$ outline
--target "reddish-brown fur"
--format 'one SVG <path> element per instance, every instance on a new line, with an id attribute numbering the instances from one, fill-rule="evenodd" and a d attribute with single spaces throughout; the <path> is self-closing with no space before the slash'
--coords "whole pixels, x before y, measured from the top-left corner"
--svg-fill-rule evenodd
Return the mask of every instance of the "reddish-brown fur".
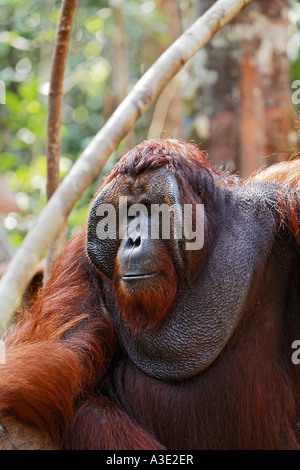
<path id="1" fill-rule="evenodd" d="M 8 336 L 6 342 L 7 347 L 6 364 L 1 366 L 0 409 L 12 410 L 18 417 L 37 426 L 45 427 L 56 440 L 60 439 L 67 421 L 71 419 L 73 412 L 74 399 L 80 395 L 83 390 L 92 392 L 97 378 L 105 370 L 106 364 L 114 353 L 115 335 L 110 318 L 101 305 L 95 305 L 96 288 L 91 287 L 93 283 L 85 255 L 85 234 L 81 231 L 68 243 L 54 269 L 51 279 L 39 294 L 30 312 L 21 312 L 17 327 Z"/>
<path id="2" fill-rule="evenodd" d="M 47 430 L 58 444 L 77 449 L 161 449 L 165 447 L 158 442 L 163 434 L 176 434 L 176 425 L 186 428 L 186 436 L 195 433 L 193 407 L 200 399 L 203 412 L 201 430 L 201 448 L 212 448 L 299 448 L 299 444 L 291 430 L 296 428 L 296 415 L 293 397 L 299 394 L 290 387 L 291 380 L 281 357 L 269 355 L 267 348 L 261 353 L 260 343 L 264 341 L 263 334 L 257 344 L 247 344 L 247 320 L 238 327 L 244 334 L 244 342 L 236 340 L 225 360 L 218 361 L 214 368 L 207 371 L 202 385 L 192 380 L 177 386 L 149 378 L 132 365 L 127 372 L 127 396 L 123 398 L 133 404 L 126 411 L 106 397 L 95 394 L 99 378 L 109 376 L 109 366 L 117 350 L 117 339 L 112 320 L 102 301 L 99 275 L 86 256 L 86 233 L 85 228 L 68 242 L 53 270 L 51 278 L 35 299 L 30 312 L 23 311 L 18 318 L 18 325 L 6 336 L 7 360 L 5 365 L 0 365 L 0 410 L 5 410 L 34 425 Z M 160 141 L 152 143 L 152 148 L 141 145 L 137 151 L 154 155 L 151 160 L 147 160 L 149 168 L 170 164 L 171 171 L 184 181 L 192 181 L 201 159 L 205 179 L 217 178 L 220 184 L 233 184 L 233 180 L 212 167 L 203 154 L 190 144 L 166 143 L 162 153 Z M 299 191 L 300 161 L 283 164 L 256 175 L 246 183 L 269 180 L 284 182 L 280 200 L 282 224 L 289 228 L 299 244 Z M 135 306 L 119 288 L 118 301 L 130 321 L 135 312 Z M 142 396 L 143 421 L 148 422 L 148 429 L 144 429 L 132 418 Z M 168 306 L 174 296 L 171 285 L 176 286 L 176 275 L 174 271 L 168 281 Z M 122 159 L 108 179 L 127 172 Z M 228 395 L 228 409 L 220 409 L 218 393 Z M 164 319 L 165 311 L 154 318 L 147 317 L 152 328 Z M 240 371 L 252 388 L 245 387 L 242 381 L 233 387 L 236 372 L 240 380 Z M 147 305 L 153 293 L 142 292 L 140 302 Z M 122 369 L 115 376 L 122 390 Z M 268 404 L 268 396 L 277 396 L 279 400 Z M 216 420 L 212 422 L 208 410 L 215 412 Z M 166 252 L 163 263 L 172 263 Z M 162 294 L 156 291 L 157 302 L 162 299 Z M 161 403 L 166 403 L 164 415 L 161 411 Z M 177 416 L 169 415 L 174 409 Z M 153 437 L 157 427 L 160 431 Z M 161 288 L 166 291 L 167 284 Z M 150 390 L 152 399 L 148 400 Z M 120 282 L 116 277 L 116 286 Z"/>
<path id="3" fill-rule="evenodd" d="M 158 256 L 155 263 L 158 269 L 160 268 L 161 274 L 158 280 L 149 287 L 145 288 L 144 284 L 133 290 L 133 295 L 129 290 L 124 288 L 122 280 L 119 274 L 119 267 L 116 261 L 116 268 L 114 282 L 117 294 L 117 299 L 124 318 L 130 326 L 132 333 L 136 335 L 141 331 L 147 329 L 154 329 L 162 322 L 172 305 L 177 289 L 177 278 L 175 268 L 169 253 L 161 242 L 156 242 L 159 246 L 159 250 L 157 250 Z M 137 315 L 137 312 L 143 312 L 143 315 Z M 155 309 L 152 308 L 155 304 Z"/>

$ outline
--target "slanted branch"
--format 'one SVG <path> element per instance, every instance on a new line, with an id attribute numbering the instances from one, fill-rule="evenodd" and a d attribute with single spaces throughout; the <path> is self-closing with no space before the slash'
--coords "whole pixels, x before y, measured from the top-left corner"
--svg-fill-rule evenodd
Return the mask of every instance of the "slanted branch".
<path id="1" fill-rule="evenodd" d="M 149 69 L 134 87 L 104 126 L 95 136 L 78 159 L 51 198 L 37 220 L 36 224 L 27 236 L 11 262 L 0 283 L 1 312 L 0 321 L 0 329 L 4 329 L 15 309 L 16 303 L 21 296 L 34 272 L 37 264 L 50 243 L 60 230 L 75 204 L 83 194 L 86 189 L 94 180 L 110 155 L 117 147 L 121 141 L 133 127 L 139 118 L 155 100 L 170 81 L 195 54 L 223 27 L 253 0 L 218 0 L 214 5 L 171 45 Z"/>

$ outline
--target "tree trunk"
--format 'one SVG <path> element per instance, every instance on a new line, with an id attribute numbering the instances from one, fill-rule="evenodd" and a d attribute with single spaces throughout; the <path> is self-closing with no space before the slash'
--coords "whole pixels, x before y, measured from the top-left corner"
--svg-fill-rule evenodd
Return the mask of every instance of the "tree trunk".
<path id="1" fill-rule="evenodd" d="M 116 100 L 114 108 L 115 110 L 126 96 L 129 91 L 130 85 L 129 60 L 126 29 L 125 25 L 124 8 L 124 0 L 111 0 L 110 4 L 114 14 L 114 24 L 115 28 L 114 41 L 114 59 L 112 62 L 112 86 Z M 125 137 L 125 145 L 126 143 L 125 152 L 135 146 L 135 137 L 134 132 L 132 129 Z"/>
<path id="2" fill-rule="evenodd" d="M 205 145 L 211 159 L 217 163 L 223 163 L 231 170 L 236 170 L 245 178 L 254 171 L 264 165 L 268 166 L 276 162 L 285 160 L 293 153 L 297 144 L 296 128 L 296 117 L 291 100 L 292 93 L 289 78 L 289 66 L 286 51 L 288 36 L 288 21 L 287 14 L 290 0 L 273 1 L 262 0 L 254 2 L 215 37 L 201 54 L 206 54 L 200 72 L 203 79 L 199 95 L 193 110 L 196 115 L 196 125 L 193 133 L 190 137 Z M 202 0 L 197 3 L 201 13 L 215 2 L 209 0 Z M 208 124 L 203 126 L 203 121 Z"/>
<path id="3" fill-rule="evenodd" d="M 177 78 L 174 78 L 167 86 L 158 99 L 155 106 L 150 127 L 148 133 L 147 139 L 158 138 L 166 136 L 170 137 L 182 137 L 183 120 L 182 103 L 182 95 L 180 85 Z M 179 7 L 177 0 L 167 0 L 158 3 L 158 8 L 166 15 L 168 31 L 170 42 L 166 47 L 158 46 L 157 42 L 152 49 L 154 49 L 157 57 L 163 53 L 165 49 L 179 37 L 182 32 Z"/>
<path id="4" fill-rule="evenodd" d="M 46 144 L 47 166 L 47 184 L 46 191 L 48 200 L 50 199 L 58 187 L 60 183 L 59 165 L 61 149 L 61 114 L 63 98 L 63 88 L 65 68 L 73 19 L 76 10 L 77 0 L 63 0 L 62 3 L 59 23 L 55 43 L 52 61 L 50 83 L 48 106 L 47 139 Z M 49 247 L 46 259 L 46 264 L 44 274 L 44 282 L 45 284 L 50 276 L 51 269 L 65 243 L 67 227 L 67 217 L 65 223 Z"/>

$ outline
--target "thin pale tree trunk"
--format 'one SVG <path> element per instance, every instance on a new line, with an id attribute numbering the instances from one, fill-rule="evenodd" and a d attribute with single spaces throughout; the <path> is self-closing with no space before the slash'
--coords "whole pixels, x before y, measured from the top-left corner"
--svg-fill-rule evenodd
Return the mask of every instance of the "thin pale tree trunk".
<path id="1" fill-rule="evenodd" d="M 183 123 L 183 111 L 182 94 L 180 85 L 175 77 L 167 86 L 161 94 L 158 99 L 155 106 L 152 117 L 152 121 L 149 127 L 147 139 L 158 138 L 165 136 L 180 137 L 182 136 Z M 182 31 L 181 21 L 178 0 L 166 0 L 159 3 L 158 7 L 165 14 L 167 21 L 169 39 L 171 44 L 181 35 Z M 162 45 L 158 48 L 161 49 Z"/>
<path id="2" fill-rule="evenodd" d="M 206 57 L 199 72 L 208 78 L 201 88 L 191 110 L 191 114 L 207 121 L 209 126 L 195 126 L 188 138 L 200 141 L 207 151 L 212 161 L 218 165 L 224 165 L 232 171 L 236 171 L 244 178 L 259 168 L 288 159 L 294 152 L 297 145 L 295 126 L 296 117 L 291 98 L 292 91 L 289 79 L 289 66 L 286 52 L 289 38 L 289 21 L 288 14 L 290 6 L 289 0 L 262 0 L 253 2 L 246 12 L 241 14 L 206 47 Z M 202 0 L 197 2 L 199 15 L 215 2 L 213 0 Z"/>
<path id="3" fill-rule="evenodd" d="M 115 21 L 114 57 L 115 57 L 112 69 L 114 93 L 117 99 L 117 104 L 121 103 L 127 94 L 130 82 L 129 63 L 129 58 L 124 15 L 124 0 L 114 0 L 109 3 L 112 7 Z M 126 150 L 128 150 L 135 145 L 135 137 L 132 129 L 125 138 Z"/>

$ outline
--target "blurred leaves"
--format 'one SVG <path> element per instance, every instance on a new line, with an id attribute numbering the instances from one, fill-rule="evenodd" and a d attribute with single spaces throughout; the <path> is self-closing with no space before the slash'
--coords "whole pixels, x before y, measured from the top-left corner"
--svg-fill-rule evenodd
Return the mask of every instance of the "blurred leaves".
<path id="1" fill-rule="evenodd" d="M 46 203 L 45 191 L 46 179 L 46 164 L 45 149 L 48 91 L 52 54 L 61 1 L 57 0 L 0 0 L 0 80 L 4 81 L 6 89 L 6 104 L 0 104 L 0 173 L 5 174 L 10 188 L 15 192 L 21 212 L 6 215 L 4 225 L 14 248 L 19 245 Z M 113 84 L 115 69 L 115 42 L 117 33 L 114 15 L 115 0 L 79 0 L 75 16 L 65 76 L 61 134 L 62 140 L 60 170 L 62 179 L 89 142 L 106 121 L 118 104 L 115 97 Z M 161 0 L 125 0 L 123 4 L 129 54 L 130 74 L 129 89 L 155 60 L 155 44 L 165 48 L 170 42 L 166 17 L 158 7 Z M 96 182 L 85 193 L 74 209 L 69 220 L 69 237 L 85 223 L 90 199 L 103 178 L 126 148 L 123 141 L 118 150 L 106 164 Z M 292 80 L 300 79 L 300 3 L 292 0 L 291 21 L 291 39 L 289 47 Z M 136 125 L 135 132 L 137 143 L 146 138 L 152 113 L 147 112 Z M 194 100 L 195 88 L 190 75 L 186 78 L 183 70 L 180 76 L 186 86 L 185 93 L 190 92 L 190 100 Z M 183 13 L 191 2 L 180 0 Z M 187 116 L 186 125 L 194 116 Z"/>
<path id="2" fill-rule="evenodd" d="M 4 226 L 14 247 L 19 245 L 46 203 L 45 189 L 46 183 L 46 164 L 45 149 L 48 91 L 52 54 L 61 2 L 56 0 L 0 0 L 0 80 L 4 81 L 6 89 L 6 104 L 0 106 L 0 173 L 5 174 L 10 188 L 14 191 L 21 212 L 7 215 L 4 219 Z M 116 30 L 113 9 L 113 1 L 81 0 L 78 5 L 73 26 L 65 76 L 61 134 L 62 138 L 62 153 L 60 165 L 61 179 L 65 176 L 88 143 L 102 126 L 118 104 L 112 94 L 112 85 L 114 61 L 114 45 Z M 168 41 L 166 18 L 157 10 L 155 1 L 125 0 L 124 5 L 127 40 L 129 45 L 131 70 L 130 80 L 133 85 L 151 63 L 145 64 L 145 58 L 141 58 L 140 46 L 150 40 L 162 44 Z M 124 149 L 124 142 L 106 165 L 98 179 L 74 208 L 69 221 L 69 237 L 85 223 L 89 203 L 104 174 L 109 171 Z M 138 140 L 146 138 L 146 129 L 149 123 L 142 120 L 137 126 Z"/>

